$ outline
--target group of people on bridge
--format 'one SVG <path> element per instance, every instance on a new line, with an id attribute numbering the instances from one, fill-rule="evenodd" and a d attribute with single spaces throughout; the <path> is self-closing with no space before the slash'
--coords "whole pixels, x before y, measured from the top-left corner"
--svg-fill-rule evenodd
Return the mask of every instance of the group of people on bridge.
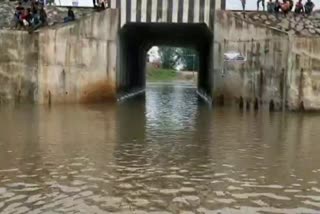
<path id="1" fill-rule="evenodd" d="M 34 30 L 47 23 L 47 14 L 45 10 L 43 5 L 38 2 L 34 1 L 32 1 L 27 5 L 31 7 L 23 7 L 21 2 L 18 2 L 18 4 L 15 9 L 14 17 L 15 25 L 16 28 L 20 27 L 27 28 L 31 30 Z"/>
<path id="2" fill-rule="evenodd" d="M 44 7 L 45 3 L 41 1 L 31 0 L 32 1 L 26 0 L 23 1 L 24 5 L 23 7 L 22 2 L 18 2 L 18 4 L 15 9 L 14 17 L 15 27 L 18 28 L 22 28 L 31 31 L 33 31 L 39 28 L 48 24 L 47 19 L 47 13 Z M 65 17 L 64 18 L 64 22 L 74 21 L 75 19 L 75 15 L 71 7 L 68 8 L 67 16 Z"/>
<path id="3" fill-rule="evenodd" d="M 267 12 L 271 13 L 275 13 L 277 14 L 281 12 L 285 15 L 292 11 L 294 6 L 294 4 L 293 0 L 282 0 L 280 3 L 280 0 L 269 0 L 267 4 Z M 310 15 L 314 9 L 315 5 L 312 1 L 313 0 L 308 0 L 303 4 L 302 0 L 298 0 L 296 4 L 295 3 L 295 8 L 294 10 L 295 14 L 303 14 Z M 264 12 L 265 10 L 265 0 L 257 0 L 257 11 L 259 11 L 260 5 L 261 3 Z M 246 0 L 241 0 L 243 11 L 245 11 L 246 4 Z"/>
<path id="4" fill-rule="evenodd" d="M 47 13 L 44 7 L 48 2 L 45 0 L 23 0 L 19 1 L 15 9 L 15 12 L 13 18 L 15 24 L 15 28 L 21 28 L 27 30 L 31 32 L 39 28 L 48 24 Z M 101 11 L 105 9 L 110 7 L 110 0 L 93 0 L 93 6 L 97 11 Z M 67 16 L 63 19 L 65 23 L 75 20 L 75 15 L 72 9 L 72 7 L 68 7 Z M 52 1 L 48 1 L 50 6 Z"/>
<path id="5" fill-rule="evenodd" d="M 111 4 L 110 6 L 110 0 L 93 0 L 93 7 L 98 10 L 103 10 L 107 8 L 110 8 Z"/>

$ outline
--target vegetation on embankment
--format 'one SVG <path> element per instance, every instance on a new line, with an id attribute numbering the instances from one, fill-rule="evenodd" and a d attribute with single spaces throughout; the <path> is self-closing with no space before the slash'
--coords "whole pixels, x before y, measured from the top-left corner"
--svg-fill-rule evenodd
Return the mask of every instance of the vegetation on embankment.
<path id="1" fill-rule="evenodd" d="M 152 68 L 149 68 L 147 72 L 147 81 L 173 81 L 177 80 L 177 74 L 176 70 L 172 69 L 153 68 Z"/>

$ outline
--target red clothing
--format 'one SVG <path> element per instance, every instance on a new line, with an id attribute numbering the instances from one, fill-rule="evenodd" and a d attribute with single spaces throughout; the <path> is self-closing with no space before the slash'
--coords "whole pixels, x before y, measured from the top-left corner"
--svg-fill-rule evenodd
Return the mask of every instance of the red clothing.
<path id="1" fill-rule="evenodd" d="M 281 4 L 281 10 L 284 11 L 284 12 L 289 10 L 290 8 L 290 2 L 288 1 L 285 3 Z"/>
<path id="2" fill-rule="evenodd" d="M 301 2 L 297 2 L 295 6 L 295 7 L 301 9 L 299 8 L 303 8 L 303 4 Z"/>
<path id="3" fill-rule="evenodd" d="M 21 20 L 25 20 L 29 22 L 31 18 L 31 15 L 29 14 L 25 14 L 21 15 Z"/>

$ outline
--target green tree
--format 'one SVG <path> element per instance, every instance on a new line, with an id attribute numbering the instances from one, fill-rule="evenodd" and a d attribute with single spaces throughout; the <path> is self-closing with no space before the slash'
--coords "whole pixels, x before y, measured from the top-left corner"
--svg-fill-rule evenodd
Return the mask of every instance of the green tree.
<path id="1" fill-rule="evenodd" d="M 167 69 L 175 69 L 175 68 L 179 62 L 181 57 L 181 49 L 179 48 L 174 47 L 160 46 L 158 49 L 158 51 L 162 65 L 162 68 Z"/>
<path id="2" fill-rule="evenodd" d="M 182 48 L 180 52 L 181 52 L 180 59 L 180 61 L 183 66 L 183 68 L 181 69 L 189 71 L 198 70 L 199 68 L 199 60 L 197 52 L 193 49 L 187 48 Z"/>
<path id="3" fill-rule="evenodd" d="M 197 52 L 193 49 L 189 48 L 178 48 L 174 47 L 160 46 L 159 48 L 158 46 L 158 51 L 162 65 L 162 68 L 167 69 L 174 69 L 178 65 L 182 65 L 182 69 L 191 71 L 194 70 L 198 70 L 199 66 L 199 60 Z"/>

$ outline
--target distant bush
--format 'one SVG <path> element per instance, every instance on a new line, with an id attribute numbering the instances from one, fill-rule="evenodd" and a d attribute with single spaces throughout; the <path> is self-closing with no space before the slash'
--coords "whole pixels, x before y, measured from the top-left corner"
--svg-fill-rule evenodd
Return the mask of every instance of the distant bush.
<path id="1" fill-rule="evenodd" d="M 177 76 L 177 72 L 175 70 L 171 69 L 153 68 L 149 68 L 147 72 L 147 80 L 150 81 L 172 81 L 176 80 Z"/>

